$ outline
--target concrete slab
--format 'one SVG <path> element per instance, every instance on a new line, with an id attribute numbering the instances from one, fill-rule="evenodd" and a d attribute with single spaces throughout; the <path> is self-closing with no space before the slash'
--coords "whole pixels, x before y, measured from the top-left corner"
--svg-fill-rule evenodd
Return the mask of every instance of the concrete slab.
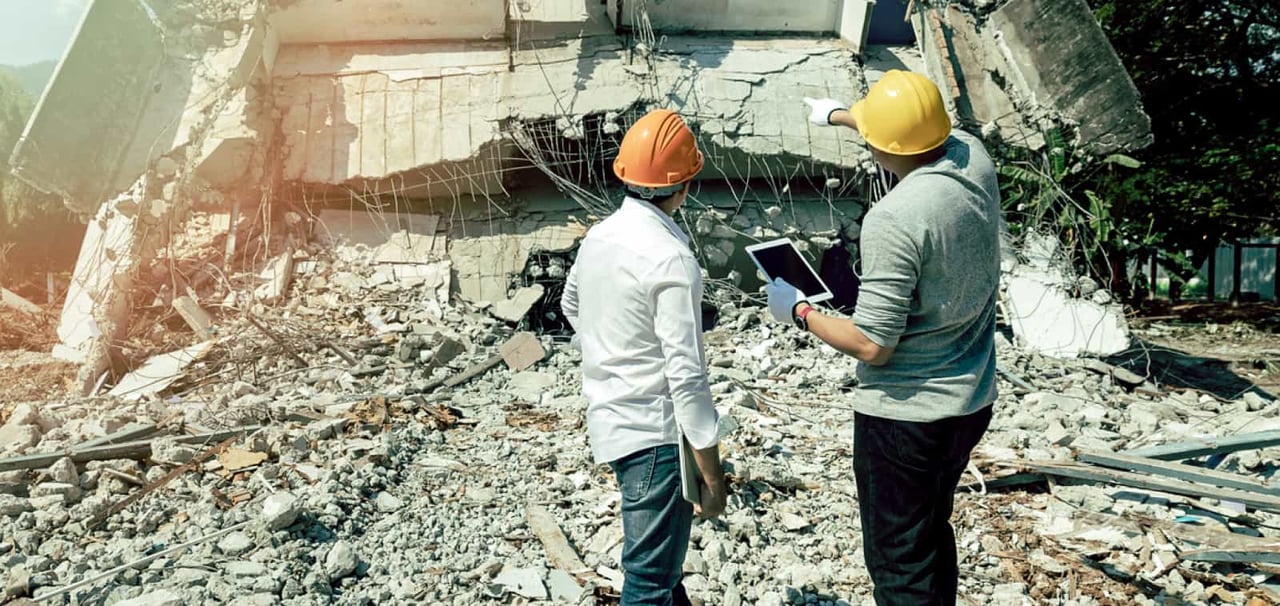
<path id="1" fill-rule="evenodd" d="M 181 379 L 188 367 L 212 350 L 215 341 L 211 340 L 202 342 L 180 350 L 156 356 L 146 361 L 140 368 L 125 376 L 109 391 L 108 395 L 132 401 L 141 399 L 146 396 L 159 393 Z"/>
<path id="2" fill-rule="evenodd" d="M 201 339 L 208 339 L 212 337 L 213 318 L 189 296 L 182 296 L 174 299 L 172 303 L 173 308 Z"/>
<path id="3" fill-rule="evenodd" d="M 1103 357 L 1120 353 L 1130 347 L 1131 339 L 1126 320 L 1121 310 L 1070 297 L 1054 279 L 1036 275 L 1032 272 L 1016 273 L 1006 279 L 1007 303 L 1010 323 L 1016 336 L 1026 349 L 1051 357 L 1074 358 L 1083 355 L 1093 355 Z"/>
<path id="4" fill-rule="evenodd" d="M 536 336 L 531 333 L 523 332 L 516 335 L 500 346 L 499 351 L 508 367 L 515 372 L 527 370 L 545 358 L 547 353 Z"/>
<path id="5" fill-rule="evenodd" d="M 511 233 L 500 235 L 473 237 L 456 236 L 451 239 L 449 254 L 455 269 L 455 281 L 461 298 L 473 302 L 486 301 L 490 303 L 507 299 L 514 276 L 525 270 L 531 251 L 561 252 L 569 250 L 585 235 L 586 227 L 576 224 L 550 224 L 522 229 L 518 232 L 512 227 L 507 228 Z M 501 231 L 502 227 L 494 226 L 495 231 Z"/>
<path id="6" fill-rule="evenodd" d="M 1150 120 L 1143 110 L 1141 96 L 1085 0 L 1013 0 L 991 14 L 990 25 L 1008 61 L 1008 78 L 1034 102 L 1054 108 L 1078 123 L 1080 139 L 1096 154 L 1143 148 L 1153 142 Z"/>
<path id="7" fill-rule="evenodd" d="M 533 305 L 541 299 L 545 292 L 545 288 L 538 283 L 533 286 L 519 289 L 510 298 L 494 303 L 490 310 L 495 317 L 508 322 L 516 323 L 523 319 L 529 312 Z"/>
<path id="8" fill-rule="evenodd" d="M 275 3 L 269 21 L 284 44 L 301 43 L 358 42 L 376 40 L 485 39 L 500 38 L 505 35 L 505 0 L 458 0 L 446 3 L 434 2 L 405 2 L 401 0 L 362 0 L 357 4 L 340 0 L 297 0 Z"/>
<path id="9" fill-rule="evenodd" d="M 1005 63 L 994 37 L 982 33 L 972 15 L 956 6 L 952 6 L 945 11 L 947 28 L 951 34 L 950 45 L 961 93 L 957 102 L 960 118 L 998 129 L 1001 138 L 1012 144 L 1032 150 L 1043 148 L 1045 141 L 1040 131 L 1025 124 L 1014 102 L 996 79 L 999 67 Z"/>

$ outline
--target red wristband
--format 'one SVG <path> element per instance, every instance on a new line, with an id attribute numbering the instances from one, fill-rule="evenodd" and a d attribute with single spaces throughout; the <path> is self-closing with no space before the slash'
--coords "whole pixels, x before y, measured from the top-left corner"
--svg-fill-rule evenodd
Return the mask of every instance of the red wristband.
<path id="1" fill-rule="evenodd" d="M 816 309 L 813 305 L 809 305 L 799 312 L 798 317 L 803 321 L 807 322 L 807 316 Z"/>

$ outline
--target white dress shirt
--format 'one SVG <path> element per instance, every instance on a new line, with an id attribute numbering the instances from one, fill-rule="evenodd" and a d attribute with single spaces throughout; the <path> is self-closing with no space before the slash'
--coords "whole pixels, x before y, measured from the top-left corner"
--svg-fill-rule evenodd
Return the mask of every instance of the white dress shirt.
<path id="1" fill-rule="evenodd" d="M 672 218 L 648 202 L 628 197 L 617 212 L 588 231 L 568 278 L 562 301 L 563 310 L 579 337 L 582 350 L 583 391 L 588 401 L 587 427 L 595 462 L 608 463 L 645 448 L 678 443 L 681 430 L 696 450 L 717 445 L 717 415 L 709 390 L 702 336 L 701 304 L 703 287 L 700 269 L 688 245 L 689 239 Z"/>

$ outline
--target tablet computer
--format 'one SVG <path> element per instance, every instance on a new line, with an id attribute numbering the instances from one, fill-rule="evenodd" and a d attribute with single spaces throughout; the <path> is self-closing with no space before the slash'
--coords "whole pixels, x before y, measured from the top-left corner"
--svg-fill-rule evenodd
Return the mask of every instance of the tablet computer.
<path id="1" fill-rule="evenodd" d="M 817 303 L 833 298 L 833 294 L 790 239 L 783 238 L 748 246 L 745 250 L 756 265 L 769 281 L 781 278 L 801 291 L 808 302 Z"/>
<path id="2" fill-rule="evenodd" d="M 681 474 L 681 481 L 682 497 L 692 505 L 701 505 L 701 487 L 703 482 L 695 460 L 693 450 L 687 439 L 682 434 L 680 438 L 679 459 Z"/>

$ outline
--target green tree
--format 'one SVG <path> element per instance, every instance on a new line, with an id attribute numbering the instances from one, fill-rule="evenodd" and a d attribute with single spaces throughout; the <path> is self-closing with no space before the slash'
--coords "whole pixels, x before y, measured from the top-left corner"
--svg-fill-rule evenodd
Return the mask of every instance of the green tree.
<path id="1" fill-rule="evenodd" d="M 1134 155 L 1142 164 L 1141 170 L 1107 170 L 1087 176 L 1086 182 L 1073 184 L 1076 190 L 1087 189 L 1109 204 L 1111 214 L 1131 231 L 1122 236 L 1131 242 L 1141 239 L 1142 231 L 1161 235 L 1160 247 L 1169 252 L 1164 265 L 1186 280 L 1221 242 L 1262 234 L 1274 234 L 1280 219 L 1280 98 L 1280 4 L 1249 0 L 1093 0 L 1097 16 L 1142 95 L 1153 126 L 1155 145 Z"/>
<path id="2" fill-rule="evenodd" d="M 10 217 L 16 214 L 10 209 L 14 204 L 9 195 L 15 187 L 8 166 L 8 159 L 29 117 L 34 105 L 33 101 L 17 79 L 5 71 L 0 70 L 0 241 L 4 240 L 5 231 L 10 224 Z"/>
<path id="3" fill-rule="evenodd" d="M 63 236 L 74 232 L 75 221 L 59 197 L 40 192 L 10 174 L 9 158 L 34 108 L 34 99 L 13 76 L 0 69 L 0 276 L 13 281 L 12 270 L 20 268 L 35 271 L 56 262 L 61 263 Z"/>

